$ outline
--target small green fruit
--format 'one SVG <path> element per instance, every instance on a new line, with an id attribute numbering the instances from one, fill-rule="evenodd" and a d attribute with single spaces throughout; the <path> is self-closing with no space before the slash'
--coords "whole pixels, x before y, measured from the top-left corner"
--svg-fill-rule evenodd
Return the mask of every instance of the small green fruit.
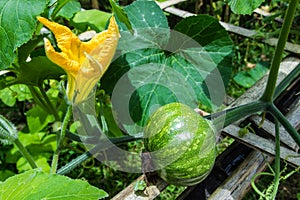
<path id="1" fill-rule="evenodd" d="M 149 120 L 144 132 L 144 142 L 146 150 L 150 153 L 154 169 L 157 170 L 160 177 L 170 184 L 188 186 L 196 184 L 202 181 L 210 172 L 214 164 L 216 156 L 216 147 L 215 132 L 211 122 L 205 119 L 188 106 L 180 103 L 171 103 L 161 107 L 153 113 Z"/>

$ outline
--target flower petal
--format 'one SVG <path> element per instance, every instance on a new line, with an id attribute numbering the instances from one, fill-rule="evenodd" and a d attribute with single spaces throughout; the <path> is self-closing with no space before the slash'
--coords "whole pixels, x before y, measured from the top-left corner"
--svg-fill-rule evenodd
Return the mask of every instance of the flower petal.
<path id="1" fill-rule="evenodd" d="M 101 64 L 90 55 L 86 53 L 86 58 L 81 67 L 76 77 L 74 90 L 75 94 L 72 100 L 75 104 L 82 101 L 86 99 L 91 92 L 94 87 L 99 80 L 102 73 L 102 68 Z"/>
<path id="2" fill-rule="evenodd" d="M 71 54 L 69 56 L 75 55 L 77 57 L 78 54 L 77 54 L 81 44 L 81 42 L 77 36 L 67 27 L 62 25 L 55 22 L 52 22 L 47 19 L 42 17 L 38 17 L 38 20 L 48 28 L 52 31 L 56 39 L 58 47 L 59 47 L 62 52 L 71 52 Z"/>
<path id="3" fill-rule="evenodd" d="M 72 75 L 71 74 L 67 74 L 67 79 L 68 81 L 66 93 L 67 93 L 68 100 L 71 101 L 73 99 L 75 99 L 76 94 L 75 87 L 76 83 L 75 82 L 76 78 Z M 74 94 L 75 92 L 75 96 Z"/>
<path id="4" fill-rule="evenodd" d="M 46 38 L 44 38 L 45 49 L 47 57 L 54 63 L 58 65 L 62 68 L 68 73 L 70 73 L 74 75 L 75 76 L 78 72 L 79 67 L 79 63 L 76 61 L 69 59 L 67 55 L 63 52 L 56 52 L 55 50 L 48 39 Z"/>
<path id="5" fill-rule="evenodd" d="M 117 23 L 116 22 L 114 17 L 113 15 L 110 19 L 110 21 L 109 26 L 107 30 L 103 31 L 92 38 L 90 41 L 86 42 L 83 43 L 82 46 L 83 51 L 88 53 L 95 48 L 100 44 L 102 44 L 106 39 L 111 38 L 117 39 L 120 38 L 120 35 Z"/>
<path id="6" fill-rule="evenodd" d="M 90 41 L 83 44 L 88 46 L 88 48 L 89 48 L 93 47 L 92 51 L 85 51 L 88 53 L 96 60 L 101 64 L 102 70 L 101 76 L 102 76 L 108 67 L 113 57 L 117 47 L 118 41 L 120 37 L 118 26 L 115 20 L 114 16 L 112 16 L 110 20 L 110 22 L 109 26 L 107 30 L 102 32 L 94 37 Z"/>
<path id="7" fill-rule="evenodd" d="M 64 69 L 68 76 L 68 82 L 67 91 L 68 99 L 74 103 L 80 102 L 86 99 L 98 81 L 102 76 L 108 67 L 113 57 L 117 47 L 118 40 L 120 36 L 119 29 L 114 17 L 112 16 L 107 30 L 100 33 L 87 42 L 81 42 L 77 36 L 67 27 L 54 22 L 49 21 L 48 19 L 42 17 L 38 17 L 39 21 L 52 31 L 56 39 L 57 45 L 60 48 L 61 52 L 56 52 L 49 40 L 45 38 L 45 48 L 47 56 L 49 59 Z"/>
<path id="8" fill-rule="evenodd" d="M 100 33 L 96 39 L 94 37 L 89 43 L 90 46 L 97 44 L 94 48 L 90 53 L 86 53 L 86 58 L 81 66 L 79 71 L 76 77 L 76 85 L 75 87 L 76 97 L 72 99 L 75 104 L 82 101 L 86 99 L 96 84 L 102 76 L 107 69 L 115 53 L 117 46 L 119 37 L 120 37 L 119 31 L 116 23 L 114 17 L 111 17 L 110 24 L 108 30 Z"/>
<path id="9" fill-rule="evenodd" d="M 56 59 L 55 56 L 58 56 L 58 54 L 54 54 L 55 51 L 49 41 L 46 45 L 50 51 L 51 49 L 51 54 L 54 56 L 48 59 L 50 59 L 54 62 L 63 68 L 67 71 L 69 70 L 78 72 L 80 65 L 80 56 L 84 57 L 83 52 L 80 52 L 81 41 L 79 39 L 68 27 L 59 24 L 54 22 L 52 22 L 45 18 L 41 17 L 37 17 L 39 21 L 52 31 L 56 39 L 57 45 L 61 51 L 60 54 L 65 54 L 61 56 L 66 59 L 65 63 L 59 58 Z M 56 63 L 55 60 L 60 60 L 60 62 Z M 46 51 L 47 53 L 47 48 Z"/>

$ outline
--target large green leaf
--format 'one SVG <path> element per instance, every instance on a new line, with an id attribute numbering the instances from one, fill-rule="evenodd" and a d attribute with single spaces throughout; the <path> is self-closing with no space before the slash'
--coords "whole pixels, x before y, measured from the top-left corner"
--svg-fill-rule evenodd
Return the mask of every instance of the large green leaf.
<path id="1" fill-rule="evenodd" d="M 229 0 L 228 2 L 230 6 L 232 11 L 237 14 L 251 14 L 254 10 L 260 6 L 260 4 L 265 0 Z"/>
<path id="2" fill-rule="evenodd" d="M 178 32 L 169 30 L 168 44 L 160 48 L 147 48 L 134 50 L 121 56 L 113 62 L 106 74 L 102 79 L 102 86 L 107 91 L 112 93 L 112 102 L 118 119 L 121 123 L 125 130 L 131 134 L 136 134 L 142 131 L 142 129 L 152 112 L 160 106 L 173 102 L 181 102 L 195 108 L 201 105 L 207 108 L 211 111 L 221 105 L 225 95 L 224 85 L 227 85 L 231 74 L 231 68 L 232 42 L 228 34 L 215 18 L 204 15 L 187 18 L 178 24 L 175 28 Z M 153 42 L 159 44 L 165 37 L 153 38 Z M 134 35 L 130 45 L 135 45 Z M 119 48 L 127 48 L 120 45 Z"/>
<path id="3" fill-rule="evenodd" d="M 204 78 L 208 72 L 204 70 L 202 71 L 196 66 L 192 64 L 182 56 L 176 54 L 168 56 L 163 50 L 157 49 L 143 49 L 129 53 L 117 60 L 110 66 L 111 72 L 110 80 L 103 78 L 103 87 L 109 90 L 113 90 L 113 107 L 116 111 L 118 116 L 127 132 L 134 135 L 141 131 L 152 112 L 160 106 L 173 102 L 183 102 L 192 107 L 196 108 L 199 102 L 211 108 L 213 107 L 213 103 L 203 90 Z M 120 77 L 127 69 L 131 69 L 118 81 L 117 85 L 112 84 L 111 76 Z M 125 121 L 130 118 L 137 124 L 132 124 L 131 121 Z M 126 59 L 128 65 L 124 65 L 123 59 Z M 214 65 L 214 63 L 208 61 L 210 65 Z M 123 114 L 129 111 L 129 115 Z"/>
<path id="4" fill-rule="evenodd" d="M 169 28 L 168 24 L 167 19 L 163 12 L 157 4 L 153 1 L 143 1 L 136 1 L 124 8 L 125 11 L 131 23 L 133 30 L 128 30 L 126 26 L 122 23 L 118 23 L 121 33 L 121 38 L 119 41 L 119 45 L 122 50 L 131 51 L 136 49 L 145 48 L 156 47 L 156 48 L 160 47 L 161 48 L 167 44 L 169 37 Z"/>
<path id="5" fill-rule="evenodd" d="M 9 67 L 16 57 L 15 52 L 18 47 L 30 40 L 33 34 L 36 29 L 36 16 L 40 15 L 44 10 L 47 5 L 48 0 L 30 0 L 32 1 L 24 0 L 0 0 L 0 36 L 1 40 L 0 45 L 0 69 L 5 69 Z"/>
<path id="6" fill-rule="evenodd" d="M 216 65 L 215 66 L 203 65 L 202 67 L 206 68 L 210 68 L 209 71 L 213 70 L 212 68 L 217 66 L 219 70 L 223 80 L 225 88 L 228 85 L 231 75 L 232 57 L 233 43 L 228 33 L 220 24 L 216 19 L 207 15 L 200 15 L 192 17 L 186 18 L 181 21 L 176 25 L 174 29 L 188 36 L 187 39 L 191 38 L 199 43 L 204 49 L 194 48 L 192 53 L 191 51 L 187 52 L 194 58 L 191 59 L 202 59 L 202 57 L 197 55 L 202 53 L 203 50 L 209 55 Z M 196 63 L 200 63 L 200 60 L 196 60 Z"/>
<path id="7" fill-rule="evenodd" d="M 89 185 L 86 181 L 80 180 L 74 180 L 64 176 L 53 174 L 44 173 L 38 170 L 32 170 L 9 178 L 4 182 L 0 183 L 0 199 L 10 200 L 23 199 L 21 200 L 44 199 L 52 199 L 63 200 L 67 199 L 78 200 L 94 200 L 101 199 L 108 196 L 106 192 L 93 186 Z"/>

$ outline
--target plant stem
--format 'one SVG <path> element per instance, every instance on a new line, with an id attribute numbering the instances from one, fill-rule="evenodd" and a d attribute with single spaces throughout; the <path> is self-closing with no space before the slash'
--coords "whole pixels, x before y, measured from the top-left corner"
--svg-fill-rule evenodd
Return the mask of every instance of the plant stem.
<path id="1" fill-rule="evenodd" d="M 274 185 L 272 193 L 272 199 L 276 199 L 275 198 L 278 190 L 280 178 L 280 138 L 279 123 L 277 119 L 275 117 L 275 170 L 274 181 Z"/>
<path id="2" fill-rule="evenodd" d="M 205 118 L 211 119 L 214 125 L 218 128 L 226 127 L 227 126 L 251 114 L 266 110 L 269 104 L 268 102 L 260 101 L 254 101 L 256 102 L 247 103 L 247 104 L 232 108 L 216 113 L 215 113 L 211 115 L 205 116 Z"/>
<path id="3" fill-rule="evenodd" d="M 273 97 L 274 99 L 278 98 L 281 93 L 287 89 L 296 78 L 300 76 L 300 63 L 299 63 L 294 70 L 287 75 L 277 86 L 275 90 L 275 92 Z"/>
<path id="4" fill-rule="evenodd" d="M 50 111 L 40 92 L 38 92 L 36 88 L 32 86 L 28 86 L 28 87 L 35 102 L 37 104 L 44 110 L 45 110 L 45 111 L 50 113 Z"/>
<path id="5" fill-rule="evenodd" d="M 34 160 L 27 150 L 20 141 L 19 139 L 15 139 L 14 142 L 14 143 L 18 148 L 23 156 L 27 161 L 30 165 L 32 169 L 36 168 L 38 167 Z"/>
<path id="6" fill-rule="evenodd" d="M 99 137 L 95 135 L 96 136 L 85 136 L 77 134 L 75 134 L 67 130 L 66 133 L 66 137 L 74 141 L 79 142 L 85 144 L 98 144 L 99 142 Z"/>
<path id="7" fill-rule="evenodd" d="M 67 110 L 66 114 L 62 123 L 61 131 L 59 135 L 57 137 L 57 147 L 55 152 L 54 153 L 52 160 L 51 168 L 50 173 L 52 173 L 52 174 L 56 173 L 57 168 L 58 164 L 58 160 L 61 149 L 63 145 L 63 143 L 66 133 L 67 126 L 71 117 L 72 113 L 72 107 L 70 104 L 67 109 Z"/>
<path id="8" fill-rule="evenodd" d="M 279 70 L 280 64 L 284 50 L 285 45 L 288 37 L 296 9 L 298 0 L 291 0 L 284 18 L 284 22 L 282 27 L 280 33 L 278 41 L 272 61 L 269 75 L 266 88 L 264 93 L 262 97 L 261 96 L 261 100 L 269 102 L 272 102 L 276 84 L 277 79 Z"/>
<path id="9" fill-rule="evenodd" d="M 300 145 L 300 135 L 297 131 L 289 122 L 286 118 L 274 104 L 270 104 L 268 108 L 268 110 L 274 117 L 278 119 L 278 120 L 284 127 L 288 132 L 290 135 L 294 140 L 299 147 Z"/>
<path id="10" fill-rule="evenodd" d="M 257 181 L 254 181 L 258 178 L 256 177 L 263 176 L 273 176 L 273 174 L 266 172 L 260 172 L 262 173 L 258 173 L 253 176 L 251 180 L 251 185 L 253 189 L 261 198 L 265 198 L 266 200 L 266 195 L 258 189 L 255 183 Z"/>
<path id="11" fill-rule="evenodd" d="M 43 87 L 39 86 L 38 89 L 38 91 L 35 87 L 31 86 L 28 86 L 29 89 L 32 95 L 34 100 L 42 109 L 51 114 L 54 116 L 56 121 L 60 121 L 60 118 L 57 111 L 52 104 L 48 96 L 44 90 Z"/>
<path id="12" fill-rule="evenodd" d="M 57 111 L 54 107 L 45 91 L 43 87 L 41 86 L 40 85 L 39 89 L 43 97 L 46 102 L 48 109 L 50 112 L 50 113 L 54 115 L 56 121 L 60 121 L 60 118 Z"/>
<path id="13" fill-rule="evenodd" d="M 88 159 L 98 152 L 103 151 L 108 148 L 111 147 L 104 144 L 100 140 L 99 144 L 98 144 L 88 151 L 82 154 L 58 170 L 57 173 L 63 175 L 69 172 L 75 168 L 80 165 Z M 138 138 L 130 136 L 123 136 L 125 137 L 115 138 L 110 138 L 109 141 L 116 145 L 128 142 L 137 140 L 143 138 Z"/>

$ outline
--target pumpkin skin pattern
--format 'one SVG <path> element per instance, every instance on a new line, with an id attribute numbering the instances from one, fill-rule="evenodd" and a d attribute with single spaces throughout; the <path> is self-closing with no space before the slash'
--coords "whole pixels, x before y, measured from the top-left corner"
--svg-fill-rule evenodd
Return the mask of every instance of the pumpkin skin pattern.
<path id="1" fill-rule="evenodd" d="M 194 185 L 202 181 L 210 172 L 214 164 L 216 156 L 216 146 L 215 131 L 210 121 L 205 119 L 188 106 L 181 103 L 171 103 L 158 108 L 150 118 L 145 128 L 144 135 L 144 143 L 146 151 L 150 153 L 153 167 L 157 172 L 160 177 L 170 184 L 185 186 L 189 186 Z"/>

